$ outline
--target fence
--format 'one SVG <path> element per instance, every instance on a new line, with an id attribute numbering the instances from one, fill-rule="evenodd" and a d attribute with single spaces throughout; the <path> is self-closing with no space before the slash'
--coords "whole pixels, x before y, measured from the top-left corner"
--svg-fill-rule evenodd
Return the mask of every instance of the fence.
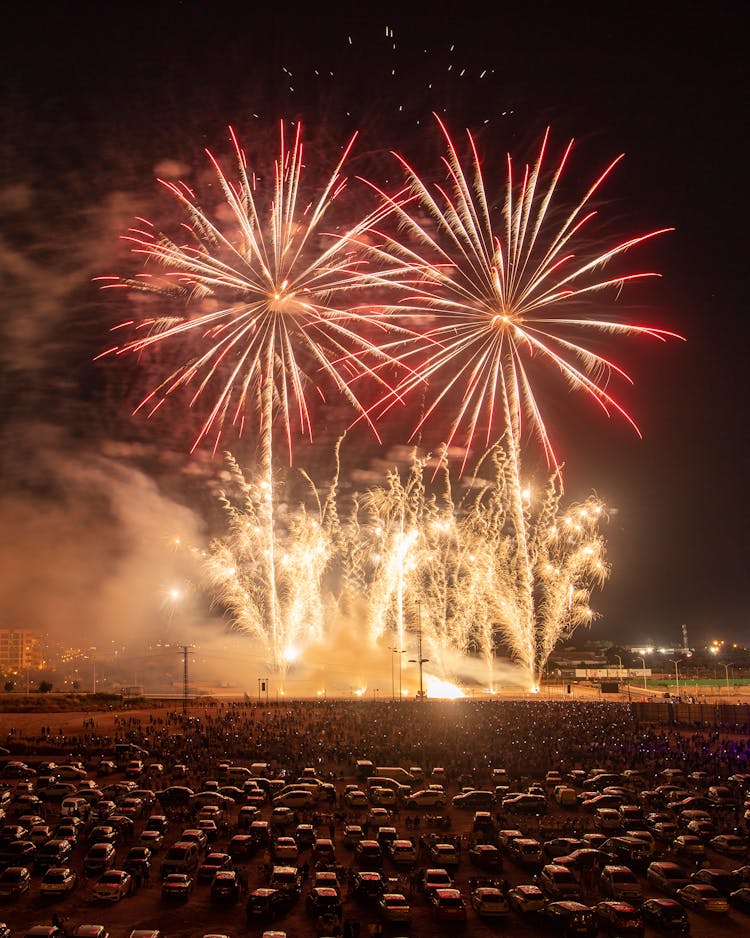
<path id="1" fill-rule="evenodd" d="M 750 704 L 700 703 L 687 703 L 666 701 L 633 702 L 630 706 L 636 720 L 640 723 L 670 724 L 685 726 L 699 726 L 708 725 L 739 732 L 747 732 L 750 725 Z"/>

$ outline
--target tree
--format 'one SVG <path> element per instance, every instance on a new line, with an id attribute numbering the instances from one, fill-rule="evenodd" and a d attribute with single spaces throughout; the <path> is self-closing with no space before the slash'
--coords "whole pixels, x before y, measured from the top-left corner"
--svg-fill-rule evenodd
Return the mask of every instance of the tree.
<path id="1" fill-rule="evenodd" d="M 39 682 L 38 689 L 38 693 L 49 693 L 53 690 L 53 685 L 48 681 L 44 680 Z"/>
<path id="2" fill-rule="evenodd" d="M 4 692 L 8 693 L 12 692 L 15 688 L 15 682 L 12 680 L 7 680 L 4 685 Z"/>

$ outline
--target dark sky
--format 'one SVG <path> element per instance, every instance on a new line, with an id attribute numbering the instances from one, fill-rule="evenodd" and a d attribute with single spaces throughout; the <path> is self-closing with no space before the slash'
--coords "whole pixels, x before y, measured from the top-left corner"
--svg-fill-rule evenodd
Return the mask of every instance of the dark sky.
<path id="1" fill-rule="evenodd" d="M 548 123 L 559 147 L 571 136 L 579 140 L 573 180 L 583 186 L 612 156 L 627 154 L 606 191 L 608 213 L 625 233 L 672 225 L 676 231 L 647 247 L 634 262 L 662 272 L 663 279 L 633 293 L 638 318 L 682 334 L 687 342 L 620 341 L 617 354 L 637 380 L 623 395 L 643 431 L 643 440 L 558 386 L 548 402 L 548 414 L 565 461 L 567 490 L 574 499 L 594 490 L 615 509 L 608 530 L 613 577 L 594 603 L 603 616 L 591 637 L 677 643 L 684 622 L 694 642 L 715 637 L 747 640 L 747 349 L 748 331 L 744 300 L 748 91 L 739 5 L 627 4 L 561 12 L 506 13 L 497 2 L 446 11 L 446 16 L 387 15 L 379 5 L 339 16 L 318 8 L 300 16 L 197 3 L 115 4 L 75 3 L 22 14 L 15 5 L 2 41 L 0 172 L 2 327 L 3 492 L 8 520 L 19 492 L 49 505 L 59 453 L 96 450 L 97 441 L 109 440 L 108 455 L 119 445 L 126 461 L 155 441 L 120 405 L 136 375 L 111 374 L 91 363 L 117 316 L 91 284 L 92 276 L 122 270 L 127 258 L 117 238 L 132 216 L 155 205 L 154 169 L 166 159 L 205 169 L 202 147 L 222 150 L 230 122 L 246 139 L 279 119 L 305 117 L 318 152 L 360 128 L 363 165 L 371 166 L 397 147 L 419 156 L 437 151 L 430 110 L 441 110 L 456 132 L 471 126 L 484 146 L 528 154 Z M 161 486 L 195 473 L 185 452 L 191 441 L 176 425 L 155 472 Z M 44 524 L 36 517 L 32 535 L 23 520 L 9 527 L 18 543 L 33 544 Z"/>

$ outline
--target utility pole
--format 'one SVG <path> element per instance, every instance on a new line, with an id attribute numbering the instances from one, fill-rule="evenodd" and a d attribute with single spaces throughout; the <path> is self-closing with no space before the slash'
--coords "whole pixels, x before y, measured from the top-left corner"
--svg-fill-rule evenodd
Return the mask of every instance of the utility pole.
<path id="1" fill-rule="evenodd" d="M 186 645 L 181 646 L 183 655 L 183 704 L 182 708 L 183 716 L 187 716 L 188 710 L 188 654 L 190 646 Z"/>
<path id="2" fill-rule="evenodd" d="M 417 695 L 417 699 L 421 700 L 426 697 L 423 687 L 423 664 L 430 660 L 423 657 L 422 652 L 422 639 L 421 616 L 421 602 L 417 602 L 418 616 L 418 659 L 409 659 L 410 663 L 418 663 L 419 667 L 419 690 Z"/>

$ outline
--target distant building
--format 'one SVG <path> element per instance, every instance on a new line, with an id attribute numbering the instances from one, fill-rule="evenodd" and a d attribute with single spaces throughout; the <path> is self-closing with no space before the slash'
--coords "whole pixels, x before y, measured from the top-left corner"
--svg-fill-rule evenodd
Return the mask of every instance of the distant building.
<path id="1" fill-rule="evenodd" d="M 43 668 L 45 665 L 38 633 L 29 629 L 0 629 L 0 670 L 4 672 L 19 672 L 27 670 L 37 670 Z"/>
<path id="2" fill-rule="evenodd" d="M 551 655 L 549 664 L 551 668 L 557 667 L 563 669 L 575 668 L 602 667 L 606 667 L 606 658 L 595 650 L 589 650 L 570 648 L 565 648 L 561 649 L 556 649 Z"/>

